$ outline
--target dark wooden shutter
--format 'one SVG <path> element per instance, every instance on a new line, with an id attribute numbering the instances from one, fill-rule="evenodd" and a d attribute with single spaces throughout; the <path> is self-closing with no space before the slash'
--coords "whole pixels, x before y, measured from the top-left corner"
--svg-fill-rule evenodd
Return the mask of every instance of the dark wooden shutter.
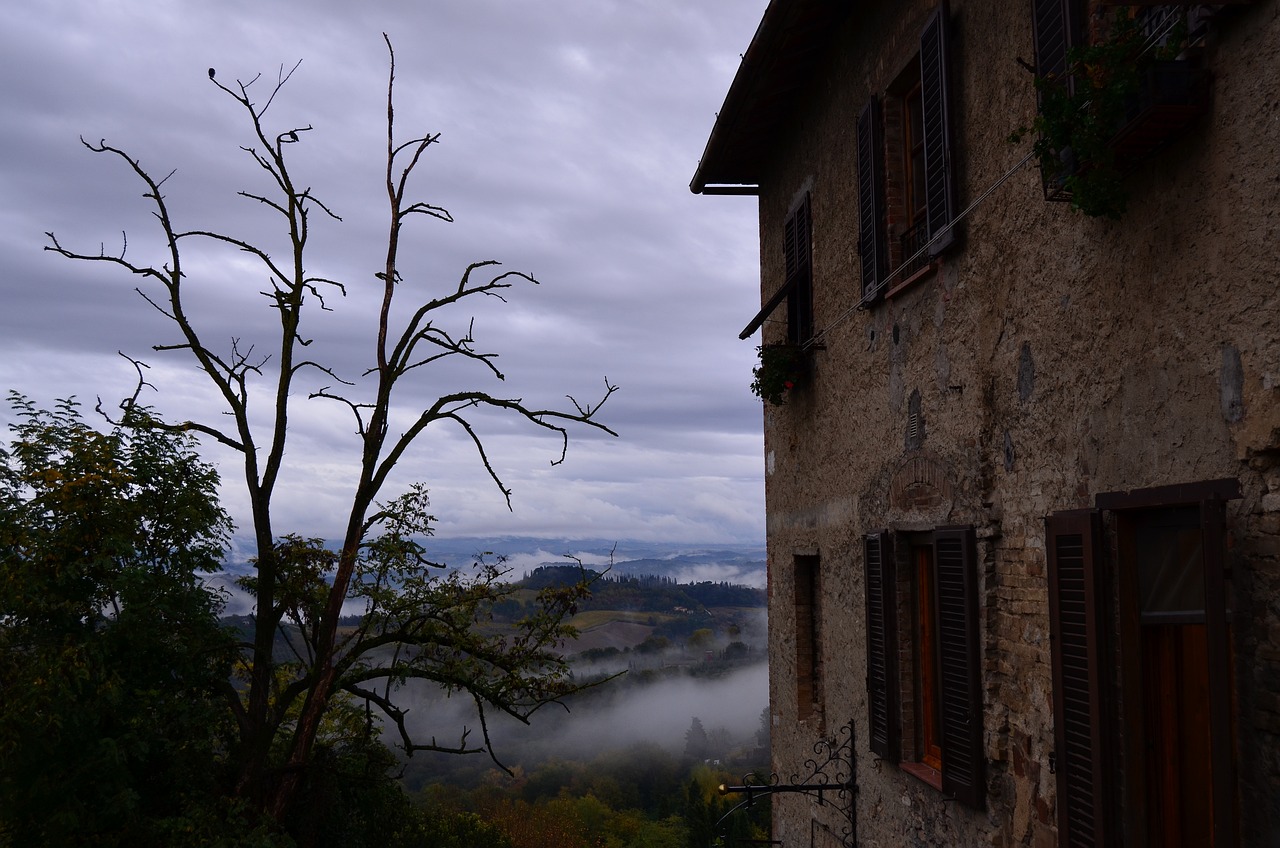
<path id="1" fill-rule="evenodd" d="M 1108 845 L 1108 804 L 1111 775 L 1105 730 L 1108 726 L 1107 690 L 1110 664 L 1106 661 L 1102 601 L 1105 595 L 1098 547 L 1101 539 L 1099 512 L 1091 510 L 1059 512 L 1046 518 L 1046 531 L 1056 759 L 1059 844 L 1073 848 Z"/>
<path id="2" fill-rule="evenodd" d="M 895 763 L 899 756 L 898 674 L 897 657 L 898 640 L 896 622 L 896 579 L 890 535 L 887 531 L 865 536 L 864 542 L 867 620 L 867 678 L 870 748 L 872 752 Z"/>
<path id="3" fill-rule="evenodd" d="M 800 204 L 787 219 L 784 225 L 784 251 L 788 312 L 788 341 L 792 343 L 802 343 L 809 340 L 813 334 L 811 213 L 809 196 L 806 192 Z"/>
<path id="4" fill-rule="evenodd" d="M 861 263 L 862 301 L 868 303 L 878 299 L 887 280 L 887 241 L 885 213 L 883 161 L 884 142 L 879 100 L 873 96 L 858 116 L 856 132 L 859 228 L 859 251 Z"/>
<path id="5" fill-rule="evenodd" d="M 1066 80 L 1067 53 L 1074 44 L 1074 13 L 1072 0 L 1032 0 L 1033 31 L 1037 76 Z"/>
<path id="6" fill-rule="evenodd" d="M 1215 496 L 1200 502 L 1200 511 L 1205 589 L 1205 610 L 1207 631 L 1210 735 L 1211 740 L 1214 844 L 1224 846 L 1237 844 L 1235 817 L 1235 771 L 1231 703 L 1231 694 L 1235 689 L 1228 612 L 1225 516 L 1225 501 Z"/>
<path id="7" fill-rule="evenodd" d="M 939 689 L 941 713 L 942 793 L 973 807 L 983 808 L 985 792 L 985 762 L 982 749 L 983 720 L 977 604 L 977 570 L 973 527 L 951 527 L 934 530 L 936 579 L 935 583 L 939 669 Z"/>
<path id="8" fill-rule="evenodd" d="M 952 119 L 949 92 L 949 12 L 947 3 L 943 2 L 931 17 L 920 38 L 920 67 L 925 176 L 926 221 L 930 242 L 928 254 L 931 258 L 939 255 L 956 241 L 952 224 L 957 214 L 952 156 Z"/>

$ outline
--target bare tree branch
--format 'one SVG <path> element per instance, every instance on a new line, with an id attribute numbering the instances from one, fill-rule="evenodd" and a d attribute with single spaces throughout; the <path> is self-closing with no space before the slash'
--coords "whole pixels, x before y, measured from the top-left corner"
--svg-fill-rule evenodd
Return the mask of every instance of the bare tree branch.
<path id="1" fill-rule="evenodd" d="M 265 189 L 237 192 L 272 225 L 247 237 L 232 232 L 175 226 L 162 190 L 175 172 L 155 180 L 138 160 L 102 141 L 83 146 L 123 161 L 141 183 L 164 245 L 151 261 L 130 257 L 125 233 L 117 253 L 75 251 L 48 232 L 46 249 L 72 260 L 103 263 L 142 278 L 135 291 L 178 330 L 178 338 L 153 345 L 154 351 L 191 357 L 221 401 L 224 419 L 153 425 L 208 437 L 238 454 L 257 552 L 253 563 L 254 633 L 237 667 L 243 678 L 227 693 L 238 729 L 235 792 L 279 820 L 285 819 L 326 718 L 344 697 L 357 697 L 386 716 L 406 751 L 488 752 L 496 761 L 487 716 L 503 712 L 521 721 L 578 688 L 557 648 L 572 631 L 567 622 L 573 600 L 588 590 L 582 585 L 542 596 L 537 613 L 497 634 L 475 625 L 504 593 L 502 568 L 480 562 L 470 583 L 430 561 L 422 542 L 432 529 L 425 488 L 418 486 L 385 503 L 380 501 L 393 471 L 431 425 L 453 424 L 469 437 L 482 469 L 512 508 L 511 495 L 479 429 L 484 412 L 505 413 L 560 441 L 553 465 L 564 462 L 571 430 L 617 434 L 597 416 L 617 388 L 606 379 L 601 397 L 587 404 L 568 396 L 565 408 L 547 408 L 478 388 L 441 394 L 427 405 L 420 384 L 438 362 L 474 363 L 478 380 L 505 380 L 494 353 L 477 345 L 474 319 L 460 335 L 438 319 L 478 294 L 503 301 L 520 282 L 539 285 L 531 273 L 501 269 L 497 260 L 474 261 L 457 279 L 408 305 L 399 267 L 404 225 L 425 219 L 454 220 L 443 206 L 409 197 L 415 173 L 441 135 L 427 132 L 397 143 L 394 117 L 395 53 L 384 33 L 388 54 L 385 186 L 388 213 L 384 259 L 373 275 L 381 289 L 369 368 L 353 381 L 338 376 L 344 369 L 320 353 L 302 355 L 316 336 L 303 321 L 316 310 L 330 311 L 325 295 L 347 295 L 348 284 L 322 269 L 308 270 L 312 220 L 333 227 L 343 218 L 294 179 L 288 154 L 310 137 L 311 125 L 268 127 L 264 116 L 300 64 L 280 67 L 260 106 L 251 97 L 261 76 L 225 85 L 210 71 L 212 84 L 237 104 L 255 138 L 242 149 L 268 177 Z M 319 540 L 276 533 L 272 507 L 289 448 L 290 418 L 304 397 L 339 402 L 354 417 L 358 474 L 348 496 L 346 527 L 334 551 Z M 268 341 L 232 338 L 229 352 L 215 353 L 202 337 L 200 315 L 189 313 L 183 250 L 196 245 L 242 254 L 256 270 L 253 282 L 218 279 L 219 285 L 246 284 L 259 288 L 275 325 Z M 481 740 L 465 727 L 456 745 L 415 738 L 396 690 L 410 680 L 467 693 L 473 699 Z M 148 388 L 143 362 L 130 359 L 138 375 L 129 406 Z M 343 619 L 352 600 L 365 607 L 357 626 Z M 398 435 L 391 427 L 403 419 L 410 424 Z M 279 643 L 291 656 L 276 658 Z"/>

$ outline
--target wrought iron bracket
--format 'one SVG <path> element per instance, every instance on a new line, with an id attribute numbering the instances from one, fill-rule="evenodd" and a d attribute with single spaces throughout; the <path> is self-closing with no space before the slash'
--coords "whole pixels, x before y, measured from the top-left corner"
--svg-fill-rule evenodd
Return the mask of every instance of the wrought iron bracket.
<path id="1" fill-rule="evenodd" d="M 778 773 L 772 773 L 766 777 L 753 772 L 745 774 L 740 785 L 720 785 L 721 795 L 744 794 L 746 799 L 732 808 L 716 823 L 718 831 L 729 816 L 739 810 L 752 805 L 757 798 L 778 793 L 799 793 L 815 798 L 819 805 L 833 804 L 843 815 L 846 822 L 839 835 L 843 848 L 856 848 L 856 758 L 854 746 L 854 724 L 851 720 L 839 728 L 832 739 L 821 739 L 813 745 L 813 756 L 805 760 L 802 772 L 791 773 L 788 783 L 782 783 Z"/>

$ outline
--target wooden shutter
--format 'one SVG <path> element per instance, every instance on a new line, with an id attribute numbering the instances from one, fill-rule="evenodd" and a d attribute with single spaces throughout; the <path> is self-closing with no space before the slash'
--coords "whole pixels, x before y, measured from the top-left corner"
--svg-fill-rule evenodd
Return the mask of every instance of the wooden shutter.
<path id="1" fill-rule="evenodd" d="M 931 17 L 921 36 L 919 53 L 923 126 L 926 216 L 929 244 L 928 254 L 931 258 L 939 255 L 955 242 L 955 234 L 951 224 L 957 214 L 952 156 L 952 119 L 948 87 L 949 53 L 949 12 L 947 3 L 943 2 Z"/>
<path id="2" fill-rule="evenodd" d="M 1205 588 L 1205 611 L 1207 631 L 1210 735 L 1211 741 L 1214 845 L 1221 846 L 1237 845 L 1235 814 L 1236 784 L 1231 706 L 1231 694 L 1235 689 L 1228 615 L 1225 504 L 1221 497 L 1213 496 L 1200 502 L 1200 512 Z"/>
<path id="3" fill-rule="evenodd" d="M 937 618 L 940 705 L 941 709 L 942 789 L 944 794 L 976 808 L 983 808 L 985 792 L 985 762 L 982 749 L 983 720 L 977 604 L 977 580 L 974 529 L 970 527 L 953 527 L 934 530 L 935 566 L 935 607 Z"/>
<path id="4" fill-rule="evenodd" d="M 784 225 L 784 253 L 788 310 L 788 342 L 799 344 L 809 340 L 813 334 L 811 213 L 809 194 L 806 192 L 800 204 L 787 219 Z"/>
<path id="5" fill-rule="evenodd" d="M 861 112 L 857 121 L 856 136 L 859 228 L 859 251 L 861 263 L 862 299 L 865 304 L 878 299 L 887 280 L 887 239 L 885 213 L 883 159 L 884 143 L 879 100 L 873 96 Z"/>
<path id="6" fill-rule="evenodd" d="M 895 763 L 899 756 L 898 664 L 897 657 L 898 640 L 896 622 L 896 579 L 890 535 L 887 530 L 864 537 L 864 566 L 866 586 L 867 656 L 867 678 L 870 748 L 873 753 Z"/>
<path id="7" fill-rule="evenodd" d="M 1059 844 L 1071 848 L 1109 845 L 1108 804 L 1112 772 L 1107 754 L 1108 700 L 1105 696 L 1111 664 L 1106 661 L 1102 600 L 1105 596 L 1099 550 L 1101 534 L 1099 513 L 1091 509 L 1056 513 L 1046 518 L 1046 547 L 1048 571 L 1056 760 Z"/>
<path id="8" fill-rule="evenodd" d="M 1043 78 L 1055 78 L 1066 81 L 1067 53 L 1075 43 L 1075 13 L 1073 0 L 1032 0 L 1033 32 L 1037 75 Z"/>

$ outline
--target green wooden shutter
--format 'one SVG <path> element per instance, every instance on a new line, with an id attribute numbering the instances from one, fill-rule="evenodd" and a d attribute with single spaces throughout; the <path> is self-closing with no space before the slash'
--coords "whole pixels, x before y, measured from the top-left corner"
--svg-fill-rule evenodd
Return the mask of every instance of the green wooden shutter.
<path id="1" fill-rule="evenodd" d="M 873 96 L 860 113 L 856 128 L 856 143 L 859 223 L 859 250 L 861 266 L 862 288 L 861 294 L 863 302 L 870 303 L 879 298 L 887 281 L 887 239 L 885 211 L 883 161 L 884 142 L 879 100 Z"/>
<path id="2" fill-rule="evenodd" d="M 1052 664 L 1059 844 L 1073 848 L 1110 845 L 1108 800 L 1112 795 L 1112 775 L 1105 732 L 1108 716 L 1106 643 L 1102 599 L 1105 595 L 1099 549 L 1101 534 L 1099 513 L 1092 510 L 1058 512 L 1045 518 Z"/>
<path id="3" fill-rule="evenodd" d="M 984 807 L 985 787 L 985 761 L 983 753 L 983 714 L 977 605 L 978 584 L 975 534 L 972 527 L 947 527 L 934 530 L 936 580 L 935 584 L 939 669 L 939 689 L 941 713 L 942 789 L 944 794 L 976 808 Z"/>
<path id="4" fill-rule="evenodd" d="M 892 762 L 899 759 L 899 729 L 896 606 L 896 579 L 890 535 L 887 530 L 864 537 L 864 566 L 866 586 L 867 658 L 867 678 L 870 748 L 873 753 Z"/>
<path id="5" fill-rule="evenodd" d="M 943 2 L 931 17 L 921 36 L 919 53 L 923 123 L 926 216 L 929 244 L 928 254 L 931 258 L 939 255 L 955 242 L 955 232 L 951 225 L 957 214 L 952 149 L 953 127 L 948 87 L 949 55 L 949 12 L 947 3 Z"/>

